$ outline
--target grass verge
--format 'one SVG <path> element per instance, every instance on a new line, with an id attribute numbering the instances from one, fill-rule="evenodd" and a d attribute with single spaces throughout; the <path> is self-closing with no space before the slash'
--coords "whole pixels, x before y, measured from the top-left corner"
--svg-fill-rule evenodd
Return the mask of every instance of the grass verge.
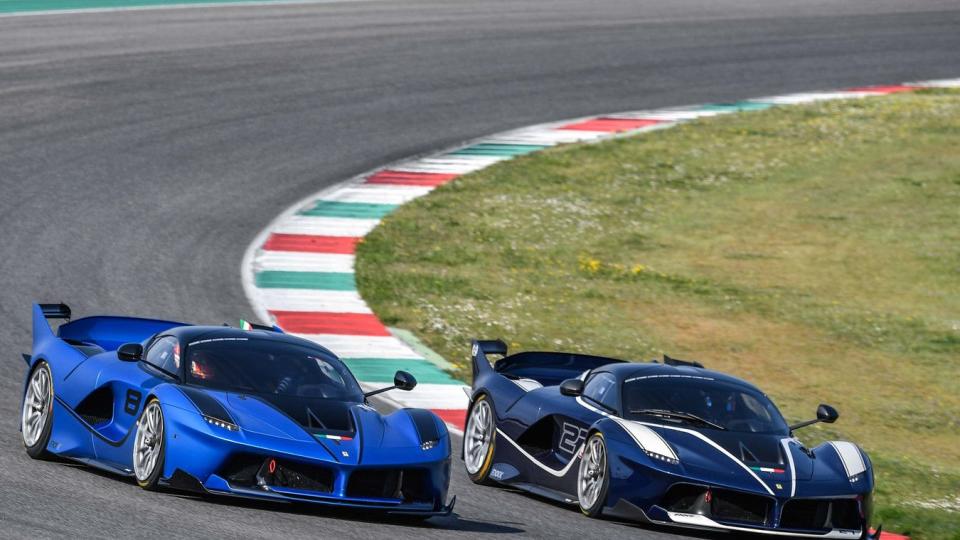
<path id="1" fill-rule="evenodd" d="M 760 384 L 791 420 L 809 418 L 818 402 L 833 403 L 842 413 L 837 425 L 809 428 L 798 433 L 809 444 L 835 437 L 857 441 L 872 455 L 878 474 L 876 522 L 919 539 L 960 537 L 960 264 L 960 91 L 929 90 L 880 98 L 827 102 L 705 119 L 666 130 L 595 145 L 560 147 L 497 165 L 455 181 L 390 215 L 359 247 L 357 273 L 361 293 L 386 324 L 409 329 L 457 366 L 464 379 L 470 337 L 504 337 L 514 349 L 561 349 L 643 360 L 665 353 L 692 358 Z"/>

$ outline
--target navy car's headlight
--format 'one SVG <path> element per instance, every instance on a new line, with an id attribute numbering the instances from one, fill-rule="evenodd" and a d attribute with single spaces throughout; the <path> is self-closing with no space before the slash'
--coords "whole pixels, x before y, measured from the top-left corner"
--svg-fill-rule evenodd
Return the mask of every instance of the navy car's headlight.
<path id="1" fill-rule="evenodd" d="M 433 448 L 437 445 L 438 441 L 439 440 L 431 440 L 429 441 L 424 442 L 420 445 L 421 449 L 421 450 L 425 451 L 429 450 Z"/>
<path id="2" fill-rule="evenodd" d="M 239 430 L 239 427 L 234 423 L 217 418 L 205 415 L 203 415 L 204 420 L 209 424 L 234 432 Z"/>
<path id="3" fill-rule="evenodd" d="M 679 460 L 675 457 L 668 456 L 647 450 L 645 448 L 644 452 L 651 458 L 659 461 L 676 465 L 679 464 Z"/>

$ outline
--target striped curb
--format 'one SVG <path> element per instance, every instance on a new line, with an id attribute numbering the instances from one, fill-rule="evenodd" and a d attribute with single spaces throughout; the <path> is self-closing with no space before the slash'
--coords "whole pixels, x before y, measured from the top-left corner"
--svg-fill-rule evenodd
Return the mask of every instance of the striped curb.
<path id="1" fill-rule="evenodd" d="M 354 269 L 356 244 L 383 219 L 399 206 L 465 174 L 474 172 L 499 162 L 561 144 L 593 142 L 671 127 L 680 123 L 704 117 L 827 100 L 859 98 L 911 91 L 926 87 L 960 88 L 960 79 L 951 79 L 764 97 L 734 102 L 618 113 L 538 125 L 508 131 L 425 156 L 409 159 L 354 177 L 300 201 L 274 220 L 249 246 L 242 264 L 243 285 L 251 304 L 262 319 L 325 346 L 341 357 L 365 387 L 380 386 L 390 381 L 398 368 L 412 372 L 420 383 L 412 392 L 394 393 L 390 398 L 403 406 L 429 408 L 457 430 L 464 425 L 467 401 L 462 382 L 454 379 L 435 362 L 427 359 L 422 346 L 412 346 L 395 335 L 378 319 L 357 291 Z"/>

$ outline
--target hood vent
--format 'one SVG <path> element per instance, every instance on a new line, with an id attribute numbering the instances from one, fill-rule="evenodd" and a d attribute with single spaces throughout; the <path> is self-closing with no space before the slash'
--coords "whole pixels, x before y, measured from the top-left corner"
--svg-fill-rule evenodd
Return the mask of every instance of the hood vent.
<path id="1" fill-rule="evenodd" d="M 326 429 L 326 426 L 308 406 L 306 409 L 307 427 L 309 428 L 322 429 Z"/>
<path id="2" fill-rule="evenodd" d="M 758 463 L 760 462 L 754 454 L 741 442 L 739 446 L 740 450 L 741 457 L 741 461 L 748 463 L 752 462 L 754 463 Z"/>

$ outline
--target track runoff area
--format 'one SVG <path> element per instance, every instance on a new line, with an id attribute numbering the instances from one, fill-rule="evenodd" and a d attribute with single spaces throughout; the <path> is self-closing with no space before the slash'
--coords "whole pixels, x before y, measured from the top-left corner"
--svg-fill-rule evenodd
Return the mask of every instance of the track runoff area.
<path id="1" fill-rule="evenodd" d="M 960 89 L 960 78 L 762 97 L 734 102 L 619 113 L 526 127 L 482 138 L 447 150 L 399 162 L 344 181 L 293 205 L 264 229 L 247 250 L 242 267 L 245 292 L 261 319 L 325 346 L 341 357 L 365 387 L 375 387 L 391 381 L 397 369 L 411 372 L 420 383 L 413 391 L 391 395 L 397 406 L 431 409 L 458 433 L 463 429 L 467 405 L 466 384 L 445 372 L 446 363 L 406 333 L 385 327 L 357 291 L 354 268 L 356 246 L 377 224 L 399 206 L 465 174 L 471 173 L 505 160 L 561 144 L 588 143 L 665 128 L 698 118 L 827 100 L 866 98 L 932 87 Z M 899 538 L 885 532 L 883 538 Z"/>

